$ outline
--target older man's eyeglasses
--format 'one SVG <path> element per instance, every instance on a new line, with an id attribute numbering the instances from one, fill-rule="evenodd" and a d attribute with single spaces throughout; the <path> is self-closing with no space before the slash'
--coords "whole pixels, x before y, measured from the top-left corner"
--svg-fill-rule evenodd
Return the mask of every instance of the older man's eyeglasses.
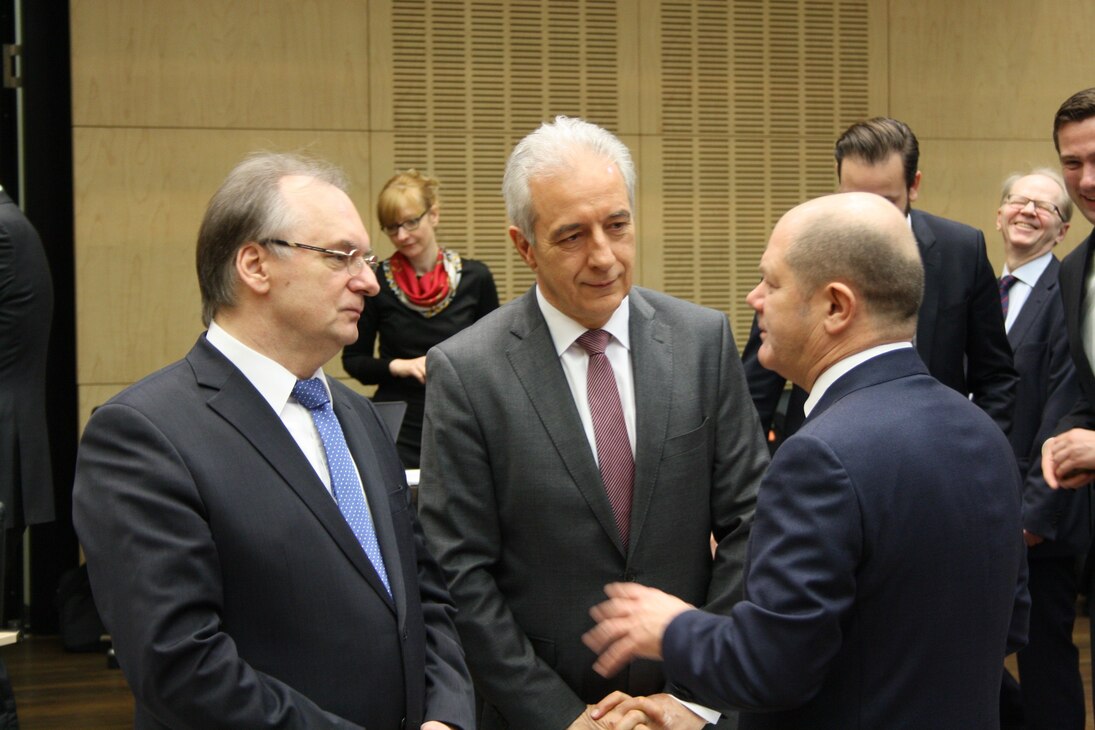
<path id="1" fill-rule="evenodd" d="M 380 260 L 373 252 L 367 254 L 357 248 L 349 252 L 340 250 L 324 248 L 306 244 L 277 239 L 266 239 L 260 242 L 264 245 L 273 244 L 318 252 L 344 268 L 352 276 L 357 276 L 367 264 L 371 270 L 375 271 L 379 268 Z"/>
<path id="2" fill-rule="evenodd" d="M 429 211 L 428 207 L 425 211 L 417 217 L 393 224 L 385 225 L 381 225 L 381 230 L 389 236 L 393 236 L 397 235 L 400 228 L 408 232 L 412 232 L 418 229 L 421 221 Z"/>
<path id="3" fill-rule="evenodd" d="M 1055 214 L 1063 221 L 1063 216 L 1056 205 L 1048 201 L 1031 199 L 1020 195 L 1008 195 L 1005 200 L 1006 204 L 1018 209 L 1024 209 L 1028 204 L 1032 204 L 1037 211 L 1041 211 L 1050 214 Z"/>

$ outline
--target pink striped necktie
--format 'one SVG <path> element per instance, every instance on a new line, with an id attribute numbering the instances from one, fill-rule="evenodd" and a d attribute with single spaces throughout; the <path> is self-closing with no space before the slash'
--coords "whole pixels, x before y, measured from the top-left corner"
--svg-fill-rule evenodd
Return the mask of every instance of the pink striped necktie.
<path id="1" fill-rule="evenodd" d="M 587 378 L 587 396 L 591 412 L 599 467 L 604 485 L 623 544 L 626 548 L 629 541 L 631 507 L 634 476 L 634 460 L 626 428 L 623 410 L 614 374 L 605 350 L 611 336 L 606 330 L 588 330 L 576 340 L 589 355 Z"/>

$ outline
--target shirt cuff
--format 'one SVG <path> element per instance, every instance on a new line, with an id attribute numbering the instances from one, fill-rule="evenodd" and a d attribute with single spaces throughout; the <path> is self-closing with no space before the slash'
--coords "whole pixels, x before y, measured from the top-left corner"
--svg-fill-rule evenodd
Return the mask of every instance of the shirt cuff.
<path id="1" fill-rule="evenodd" d="M 716 724 L 721 718 L 721 713 L 701 705 L 695 703 L 682 700 L 672 695 L 668 695 L 709 724 Z"/>

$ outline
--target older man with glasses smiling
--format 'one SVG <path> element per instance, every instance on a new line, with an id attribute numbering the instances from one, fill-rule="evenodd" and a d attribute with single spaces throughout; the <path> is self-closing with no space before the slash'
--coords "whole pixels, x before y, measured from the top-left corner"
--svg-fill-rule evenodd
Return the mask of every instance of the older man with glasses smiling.
<path id="1" fill-rule="evenodd" d="M 1078 652 L 1072 639 L 1078 583 L 1077 557 L 1086 553 L 1091 538 L 1089 493 L 1056 492 L 1048 487 L 1041 473 L 1040 446 L 1078 399 L 1080 392 L 1069 351 L 1065 317 L 1058 281 L 1060 266 L 1052 251 L 1069 230 L 1072 206 L 1059 173 L 1042 167 L 1024 175 L 1014 174 L 1004 182 L 995 226 L 1002 236 L 1006 262 L 999 284 L 1002 310 L 1019 380 L 1016 391 L 1015 415 L 1009 436 L 1023 479 L 1023 529 L 1027 549 L 1031 610 L 1028 645 L 1017 654 L 1021 686 L 1005 671 L 1001 701 L 1002 727 L 1049 728 L 1082 730 L 1084 726 L 1084 702 Z"/>

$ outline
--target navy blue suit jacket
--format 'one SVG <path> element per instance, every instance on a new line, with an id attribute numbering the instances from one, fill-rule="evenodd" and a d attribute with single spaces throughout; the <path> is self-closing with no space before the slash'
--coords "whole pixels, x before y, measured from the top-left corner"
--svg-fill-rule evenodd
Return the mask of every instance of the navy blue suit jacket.
<path id="1" fill-rule="evenodd" d="M 924 295 L 919 312 L 915 345 L 930 373 L 944 384 L 965 395 L 972 394 L 974 402 L 993 418 L 1006 434 L 1011 426 L 1017 377 L 1004 328 L 995 276 L 987 256 L 985 240 L 980 230 L 914 209 L 910 214 L 912 227 L 920 251 L 925 273 Z M 751 395 L 764 428 L 770 427 L 786 379 L 763 367 L 756 356 L 761 343 L 755 320 L 742 355 Z M 792 390 L 783 431 L 784 436 L 792 435 L 803 422 L 802 407 L 807 394 L 797 387 Z"/>
<path id="2" fill-rule="evenodd" d="M 801 430 L 777 451 L 760 489 L 748 555 L 745 598 L 727 617 L 689 610 L 672 621 L 662 642 L 666 676 L 709 706 L 743 708 L 740 728 L 800 728 L 844 730 L 859 728 L 951 728 L 997 730 L 1001 669 L 1006 651 L 1025 642 L 1029 603 L 1025 587 L 1025 555 L 1020 522 L 1020 478 L 1010 446 L 998 427 L 967 399 L 930 377 L 915 351 L 905 349 L 880 355 L 848 372 L 831 386 Z"/>
<path id="3" fill-rule="evenodd" d="M 94 596 L 136 700 L 136 727 L 418 728 L 424 718 L 443 720 L 468 730 L 475 724 L 471 684 L 452 621 L 453 609 L 438 566 L 427 553 L 395 447 L 370 402 L 329 378 L 333 406 L 362 479 L 391 584 L 390 597 L 333 499 L 281 420 L 246 377 L 202 336 L 186 358 L 130 387 L 97 410 L 87 425 L 79 451 L 74 492 L 74 523 L 86 552 Z"/>
<path id="4" fill-rule="evenodd" d="M 1061 264 L 1053 257 L 1033 288 L 1007 336 L 1013 350 L 1015 367 L 1020 375 L 1016 396 L 1015 416 L 1009 438 L 1025 480 L 1023 492 L 1023 527 L 1047 540 L 1034 548 L 1030 556 L 1081 554 L 1086 552 L 1091 539 L 1089 490 L 1051 490 L 1042 477 L 1040 453 L 1042 443 L 1053 434 L 1058 423 L 1075 405 L 1081 395 L 1071 355 L 1058 279 Z"/>

